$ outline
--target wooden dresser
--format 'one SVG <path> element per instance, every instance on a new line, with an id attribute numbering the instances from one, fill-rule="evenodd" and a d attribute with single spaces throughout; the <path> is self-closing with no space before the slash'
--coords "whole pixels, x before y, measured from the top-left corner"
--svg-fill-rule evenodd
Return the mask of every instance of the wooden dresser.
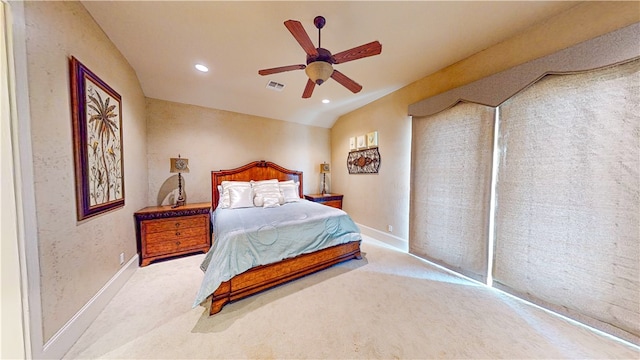
<path id="1" fill-rule="evenodd" d="M 326 194 L 316 194 L 304 195 L 305 199 L 315 202 L 321 203 L 321 204 L 337 208 L 342 210 L 342 206 L 343 194 Z"/>
<path id="2" fill-rule="evenodd" d="M 195 203 L 173 208 L 169 206 L 154 206 L 143 208 L 134 214 L 136 221 L 138 251 L 140 260 L 140 266 L 145 266 L 156 260 L 186 254 L 198 252 L 207 252 L 211 246 L 209 203 Z"/>

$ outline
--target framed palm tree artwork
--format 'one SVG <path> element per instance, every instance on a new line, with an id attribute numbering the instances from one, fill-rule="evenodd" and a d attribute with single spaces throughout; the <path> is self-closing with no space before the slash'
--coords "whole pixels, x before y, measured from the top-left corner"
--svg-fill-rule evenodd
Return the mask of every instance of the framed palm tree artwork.
<path id="1" fill-rule="evenodd" d="M 77 217 L 79 221 L 123 206 L 125 201 L 121 109 L 121 96 L 74 57 L 70 57 L 72 119 L 73 131 Z"/>

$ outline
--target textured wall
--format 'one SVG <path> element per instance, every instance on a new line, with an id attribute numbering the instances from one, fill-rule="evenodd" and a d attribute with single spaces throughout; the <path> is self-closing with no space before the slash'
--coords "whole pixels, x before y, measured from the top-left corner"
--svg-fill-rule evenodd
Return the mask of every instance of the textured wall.
<path id="1" fill-rule="evenodd" d="M 97 25 L 81 4 L 76 2 L 25 2 L 25 8 L 31 127 L 40 266 L 43 337 L 46 342 L 120 270 L 119 255 L 123 251 L 129 260 L 136 252 L 133 212 L 146 205 L 147 183 L 145 100 L 134 70 Z M 76 210 L 68 60 L 72 54 L 122 96 L 123 141 L 125 174 L 125 207 L 81 222 L 76 222 Z"/>
<path id="2" fill-rule="evenodd" d="M 333 191 L 344 194 L 343 209 L 349 213 L 356 222 L 387 233 L 387 225 L 394 226 L 391 234 L 404 239 L 408 239 L 409 213 L 409 189 L 410 185 L 409 174 L 411 154 L 411 122 L 404 99 L 400 93 L 394 93 L 340 118 L 331 130 Z M 378 144 L 381 160 L 379 174 L 348 174 L 346 161 L 349 150 L 349 138 L 367 133 L 373 131 L 378 131 Z"/>
<path id="3" fill-rule="evenodd" d="M 393 235 L 408 240 L 410 156 L 411 125 L 407 115 L 408 105 L 423 99 L 496 73 L 636 22 L 640 21 L 640 4 L 636 2 L 587 2 L 576 6 L 505 41 L 430 75 L 338 119 L 331 132 L 332 155 L 332 172 L 334 191 L 345 193 L 344 207 L 358 223 L 386 232 L 388 224 L 395 226 Z M 379 175 L 349 175 L 346 166 L 341 165 L 346 161 L 349 137 L 367 133 L 378 129 L 382 163 Z"/>
<path id="4" fill-rule="evenodd" d="M 147 114 L 149 186 L 147 201 L 149 205 L 156 205 L 165 198 L 166 188 L 173 189 L 177 188 L 177 177 L 169 172 L 170 166 L 169 158 L 179 155 L 189 159 L 190 172 L 183 175 L 187 202 L 207 202 L 211 201 L 210 172 L 215 170 L 235 168 L 255 160 L 265 160 L 274 162 L 288 169 L 304 171 L 304 193 L 315 193 L 319 191 L 320 184 L 319 163 L 330 160 L 329 129 L 297 124 L 243 114 L 148 98 L 147 103 Z"/>

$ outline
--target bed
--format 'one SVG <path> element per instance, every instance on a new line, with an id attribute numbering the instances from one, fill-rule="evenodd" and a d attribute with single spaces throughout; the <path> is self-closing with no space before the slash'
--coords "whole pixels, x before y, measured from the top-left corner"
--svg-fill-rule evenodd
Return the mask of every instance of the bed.
<path id="1" fill-rule="evenodd" d="M 289 170 L 271 162 L 255 161 L 235 169 L 211 171 L 212 207 L 212 245 L 201 266 L 205 275 L 193 306 L 203 304 L 210 296 L 211 300 L 209 311 L 210 316 L 220 312 L 225 304 L 241 299 L 281 284 L 327 268 L 341 262 L 353 259 L 361 259 L 360 244 L 362 239 L 358 228 L 344 211 L 303 199 L 303 172 Z M 277 180 L 279 184 L 296 184 L 294 195 L 289 191 L 288 202 L 268 208 L 258 206 L 230 209 L 229 204 L 229 190 L 225 187 L 232 183 L 251 182 L 253 187 L 260 183 L 269 183 Z M 254 219 L 265 217 L 263 224 L 253 224 Z M 222 188 L 224 181 L 226 194 Z"/>

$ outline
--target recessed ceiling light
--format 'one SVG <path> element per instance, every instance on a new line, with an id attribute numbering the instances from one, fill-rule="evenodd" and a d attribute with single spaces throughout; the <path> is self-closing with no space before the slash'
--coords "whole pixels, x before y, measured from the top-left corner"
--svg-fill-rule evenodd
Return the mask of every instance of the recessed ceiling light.
<path id="1" fill-rule="evenodd" d="M 204 65 L 200 64 L 196 64 L 195 67 L 198 70 L 202 72 L 207 72 L 209 71 L 208 67 L 207 67 Z"/>
<path id="2" fill-rule="evenodd" d="M 330 100 L 328 99 L 324 99 L 323 98 L 322 103 L 326 104 L 330 103 Z"/>

